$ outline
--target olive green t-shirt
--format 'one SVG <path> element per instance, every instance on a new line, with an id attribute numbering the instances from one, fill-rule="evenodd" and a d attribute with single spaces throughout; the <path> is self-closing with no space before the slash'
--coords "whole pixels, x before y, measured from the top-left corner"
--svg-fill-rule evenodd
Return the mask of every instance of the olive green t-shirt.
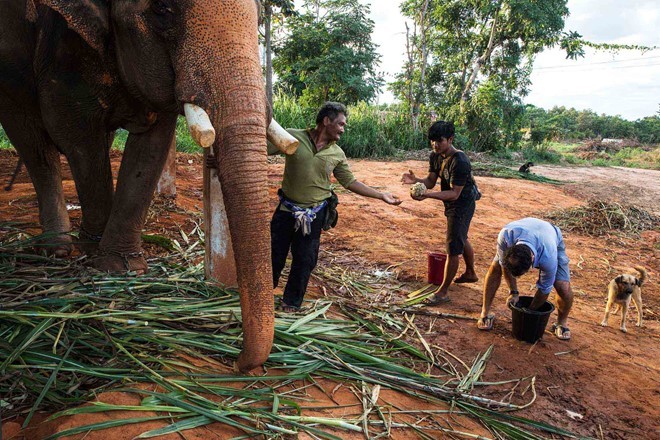
<path id="1" fill-rule="evenodd" d="M 339 183 L 345 188 L 351 185 L 356 179 L 350 169 L 344 151 L 334 142 L 317 152 L 316 147 L 308 134 L 308 130 L 300 129 L 288 129 L 286 130 L 300 142 L 299 147 L 293 155 L 285 155 L 285 166 L 282 184 L 282 190 L 287 197 L 301 207 L 306 208 L 313 206 L 330 197 L 332 188 L 330 179 L 332 173 Z M 275 154 L 279 151 L 269 142 L 268 149 L 268 154 Z"/>

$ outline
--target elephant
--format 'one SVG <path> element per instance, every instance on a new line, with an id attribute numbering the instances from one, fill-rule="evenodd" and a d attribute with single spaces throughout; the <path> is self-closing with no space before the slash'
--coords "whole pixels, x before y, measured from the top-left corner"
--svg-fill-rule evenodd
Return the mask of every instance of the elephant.
<path id="1" fill-rule="evenodd" d="M 72 250 L 71 226 L 62 192 L 60 154 L 67 156 L 83 213 L 78 237 L 87 243 L 83 250 L 94 254 L 93 266 L 107 272 L 146 272 L 147 264 L 142 252 L 141 231 L 175 131 L 176 121 L 179 114 L 200 112 L 208 127 L 190 127 L 194 138 L 212 146 L 217 164 L 235 257 L 244 333 L 243 347 L 235 366 L 244 373 L 264 364 L 272 347 L 274 324 L 266 163 L 266 135 L 269 119 L 258 49 L 258 3 L 254 0 L 0 0 L 0 122 L 27 167 L 37 195 L 42 231 L 42 247 L 56 257 L 68 257 Z M 121 127 L 129 132 L 114 189 L 109 154 L 115 131 Z"/>

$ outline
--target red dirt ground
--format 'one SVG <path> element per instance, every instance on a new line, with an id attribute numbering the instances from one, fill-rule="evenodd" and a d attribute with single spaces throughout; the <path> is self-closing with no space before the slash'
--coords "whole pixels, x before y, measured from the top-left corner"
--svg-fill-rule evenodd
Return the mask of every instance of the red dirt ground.
<path id="1" fill-rule="evenodd" d="M 510 313 L 505 306 L 505 286 L 500 289 L 494 305 L 497 316 L 494 330 L 488 333 L 477 330 L 475 321 L 417 316 L 415 322 L 428 342 L 445 348 L 465 360 L 470 360 L 493 344 L 495 349 L 482 380 L 495 381 L 535 375 L 538 398 L 531 407 L 516 414 L 561 426 L 585 436 L 611 439 L 660 438 L 660 388 L 659 363 L 660 297 L 655 279 L 659 272 L 660 228 L 638 238 L 611 236 L 596 238 L 564 232 L 576 299 L 569 323 L 573 336 L 570 342 L 560 341 L 548 334 L 537 344 L 531 345 L 513 339 L 510 333 Z M 446 224 L 441 205 L 432 201 L 416 202 L 408 197 L 408 187 L 399 183 L 401 173 L 411 168 L 419 177 L 427 173 L 424 161 L 391 162 L 352 161 L 352 168 L 357 177 L 367 184 L 395 193 L 405 201 L 397 208 L 346 192 L 340 192 L 339 226 L 323 235 L 321 264 L 339 255 L 360 262 L 362 269 L 395 267 L 399 279 L 424 285 L 426 277 L 426 252 L 443 250 Z M 527 216 L 542 216 L 546 211 L 580 205 L 589 197 L 620 201 L 621 195 L 612 191 L 613 185 L 639 178 L 639 170 L 617 169 L 615 173 L 601 172 L 584 179 L 578 169 L 554 170 L 548 177 L 570 180 L 580 183 L 560 186 L 517 180 L 477 177 L 484 197 L 479 201 L 470 232 L 481 281 L 471 285 L 453 285 L 450 290 L 452 301 L 434 311 L 479 317 L 482 281 L 494 253 L 497 233 L 506 222 Z M 608 328 L 600 327 L 609 279 L 635 265 L 645 266 L 649 272 L 649 279 L 643 288 L 645 319 L 643 328 L 635 327 L 636 311 L 630 313 L 627 335 L 618 330 L 618 316 L 612 317 Z M 24 170 L 11 192 L 0 191 L 0 221 L 37 222 L 36 197 Z M 201 160 L 200 156 L 178 155 L 176 205 L 186 211 L 199 213 L 201 209 Z M 17 422 L 3 423 L 2 439 L 39 439 L 57 430 L 119 416 L 102 414 L 65 419 L 56 425 L 33 423 L 34 428 L 21 433 Z M 626 202 L 656 213 L 660 189 L 660 171 L 644 171 L 645 183 L 641 189 L 631 191 L 622 198 Z M 145 228 L 146 233 L 175 235 L 193 228 L 193 217 L 178 213 L 151 216 Z M 183 436 L 162 437 L 176 439 L 226 438 L 238 433 L 216 424 L 202 429 L 186 431 Z M 149 428 L 130 426 L 116 430 L 87 434 L 84 439 L 129 439 Z M 17 158 L 11 151 L 0 151 L 0 181 L 4 187 Z M 274 207 L 283 165 L 277 163 L 268 165 L 269 185 Z M 384 401 L 395 399 L 399 407 L 429 408 L 426 404 L 397 396 L 380 394 Z M 130 403 L 135 398 L 110 391 L 99 396 L 99 400 Z M 73 184 L 68 174 L 64 184 L 68 202 L 77 201 Z M 335 403 L 357 402 L 353 393 L 336 391 Z M 533 289 L 534 274 L 529 274 L 520 281 L 521 290 Z M 323 287 L 314 279 L 308 297 L 321 296 Z M 320 405 L 334 403 L 321 393 L 314 393 Z M 393 438 L 417 438 L 415 434 L 398 431 Z M 473 424 L 464 429 L 485 435 L 484 430 Z M 70 211 L 75 228 L 81 211 Z M 571 419 L 567 410 L 584 416 L 579 420 Z M 333 390 L 337 384 L 323 383 L 325 391 Z M 321 411 L 324 415 L 341 413 L 339 409 Z M 392 292 L 394 298 L 404 299 L 402 292 Z M 119 155 L 115 153 L 114 166 L 118 167 Z M 543 174 L 540 166 L 534 171 Z"/>

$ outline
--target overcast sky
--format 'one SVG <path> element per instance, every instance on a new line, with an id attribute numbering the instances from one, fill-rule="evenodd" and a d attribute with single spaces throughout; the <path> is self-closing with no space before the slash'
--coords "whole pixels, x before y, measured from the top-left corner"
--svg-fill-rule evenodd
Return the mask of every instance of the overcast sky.
<path id="1" fill-rule="evenodd" d="M 530 95 L 524 101 L 548 109 L 554 106 L 574 107 L 579 110 L 590 109 L 600 114 L 619 115 L 630 120 L 656 114 L 660 109 L 660 50 L 649 52 L 622 51 L 616 55 L 588 50 L 585 57 L 576 61 L 567 60 L 560 50 L 556 49 L 541 53 L 535 61 Z M 586 40 L 602 43 L 637 44 L 650 46 L 655 45 L 660 46 L 660 0 L 569 0 L 568 5 L 571 15 L 567 18 L 565 30 L 578 31 Z M 380 70 L 384 72 L 388 81 L 401 69 L 405 56 L 405 29 L 398 6 L 401 0 L 359 0 L 371 4 L 371 16 L 375 23 L 373 38 L 382 56 Z M 380 102 L 391 102 L 393 98 L 386 90 L 380 98 Z"/>

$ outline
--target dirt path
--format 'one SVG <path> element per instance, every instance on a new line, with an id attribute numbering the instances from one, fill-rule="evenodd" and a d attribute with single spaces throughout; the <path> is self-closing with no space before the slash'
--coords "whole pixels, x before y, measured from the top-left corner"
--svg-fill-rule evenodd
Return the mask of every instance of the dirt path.
<path id="1" fill-rule="evenodd" d="M 467 359 L 495 344 L 495 352 L 486 374 L 486 380 L 497 380 L 509 376 L 536 375 L 540 393 L 537 402 L 525 415 L 542 419 L 598 438 L 601 428 L 606 438 L 647 438 L 660 435 L 657 429 L 660 412 L 657 407 L 660 395 L 658 335 L 660 311 L 660 298 L 655 277 L 660 269 L 660 230 L 645 233 L 641 238 L 592 238 L 569 233 L 565 234 L 576 298 L 570 321 L 573 339 L 566 343 L 547 335 L 541 342 L 533 346 L 513 340 L 510 335 L 510 313 L 503 304 L 506 294 L 502 286 L 496 299 L 495 310 L 497 317 L 494 331 L 489 333 L 478 332 L 474 322 L 421 319 L 420 328 L 431 328 L 425 337 Z M 426 251 L 443 250 L 446 224 L 441 207 L 431 201 L 415 202 L 408 197 L 406 188 L 397 183 L 399 174 L 410 168 L 418 175 L 425 175 L 426 163 L 419 161 L 396 163 L 377 163 L 358 160 L 352 167 L 357 176 L 366 183 L 395 192 L 406 201 L 397 209 L 350 194 L 340 196 L 340 218 L 345 219 L 325 242 L 330 249 L 349 249 L 385 267 L 397 263 L 401 278 L 424 280 L 426 276 Z M 572 197 L 566 187 L 517 180 L 480 177 L 478 182 L 485 197 L 479 203 L 469 234 L 476 253 L 477 269 L 482 279 L 494 254 L 497 234 L 502 226 L 510 221 L 527 216 L 543 217 L 545 211 L 583 204 L 585 197 Z M 607 285 L 610 279 L 633 265 L 642 265 L 649 270 L 651 280 L 644 287 L 646 324 L 623 335 L 615 327 L 605 328 L 598 325 L 602 317 Z M 440 310 L 478 317 L 480 310 L 482 282 L 472 285 L 453 286 L 450 291 L 452 302 Z M 578 168 L 564 171 L 603 200 L 617 196 L 618 175 L 614 181 L 593 181 L 588 175 L 581 179 Z M 643 204 L 646 197 L 657 200 L 660 180 L 650 178 L 654 174 L 625 169 L 628 176 L 648 175 L 643 194 L 634 190 L 624 198 L 614 200 Z M 532 289 L 535 282 L 534 274 L 527 274 L 518 285 Z M 566 409 L 584 416 L 580 421 L 570 419 Z M 609 173 L 602 171 L 601 178 L 606 179 Z M 541 167 L 534 172 L 542 174 Z M 588 174 L 595 170 L 586 168 Z"/>
<path id="2" fill-rule="evenodd" d="M 636 169 L 620 167 L 566 167 L 545 165 L 532 168 L 533 173 L 546 177 L 566 182 L 564 186 L 566 192 L 580 198 L 605 200 L 628 204 L 633 204 L 651 213 L 660 214 L 660 171 L 643 169 Z"/>
<path id="3" fill-rule="evenodd" d="M 474 321 L 439 319 L 418 315 L 415 322 L 428 341 L 443 347 L 468 361 L 491 345 L 495 347 L 483 380 L 494 381 L 536 375 L 538 398 L 532 407 L 516 414 L 549 422 L 588 436 L 611 439 L 658 438 L 660 390 L 659 360 L 660 298 L 656 279 L 660 269 L 660 229 L 642 234 L 641 238 L 617 237 L 594 238 L 565 233 L 576 300 L 570 321 L 573 339 L 564 343 L 548 334 L 534 346 L 514 340 L 510 334 L 510 313 L 504 305 L 505 291 L 500 289 L 493 308 L 497 316 L 494 331 L 487 333 L 478 331 Z M 352 161 L 352 169 L 361 181 L 399 195 L 405 201 L 399 208 L 340 191 L 339 226 L 323 235 L 321 265 L 341 254 L 359 262 L 360 269 L 395 267 L 399 279 L 423 286 L 426 279 L 426 252 L 443 250 L 446 224 L 441 205 L 432 201 L 416 202 L 408 197 L 408 187 L 399 183 L 400 173 L 411 168 L 419 175 L 426 174 L 427 166 L 423 161 L 392 162 Z M 500 228 L 509 221 L 527 216 L 541 217 L 549 210 L 579 205 L 591 194 L 599 198 L 638 204 L 656 212 L 660 179 L 657 171 L 619 169 L 539 167 L 533 169 L 538 174 L 564 180 L 567 174 L 574 183 L 560 186 L 517 180 L 478 177 L 478 182 L 484 195 L 477 208 L 470 234 L 476 253 L 477 270 L 482 279 L 495 251 L 495 240 Z M 606 329 L 598 325 L 602 318 L 607 282 L 633 265 L 642 265 L 649 270 L 650 280 L 643 288 L 645 325 L 641 328 L 634 326 L 635 311 L 630 314 L 629 334 L 623 335 L 614 324 Z M 23 172 L 14 191 L 0 191 L 0 221 L 37 221 L 36 200 L 28 177 Z M 177 207 L 190 212 L 199 212 L 201 208 L 201 161 L 199 157 L 179 156 Z M 480 310 L 482 280 L 475 284 L 454 286 L 450 290 L 452 302 L 435 310 L 477 317 Z M 146 226 L 146 233 L 174 234 L 193 227 L 191 216 L 174 215 L 152 216 Z M 12 172 L 15 158 L 8 151 L 0 151 L 0 182 L 4 183 Z M 271 163 L 268 169 L 273 206 L 283 166 Z M 76 198 L 72 182 L 66 178 L 65 187 L 68 201 L 75 203 Z M 524 292 L 536 281 L 530 273 L 519 284 Z M 313 281 L 309 296 L 320 295 L 323 286 Z M 79 221 L 79 211 L 71 211 L 74 227 Z M 392 297 L 403 301 L 403 292 L 393 291 Z M 578 420 L 569 417 L 567 409 L 583 417 Z M 119 157 L 112 161 L 117 166 Z"/>

